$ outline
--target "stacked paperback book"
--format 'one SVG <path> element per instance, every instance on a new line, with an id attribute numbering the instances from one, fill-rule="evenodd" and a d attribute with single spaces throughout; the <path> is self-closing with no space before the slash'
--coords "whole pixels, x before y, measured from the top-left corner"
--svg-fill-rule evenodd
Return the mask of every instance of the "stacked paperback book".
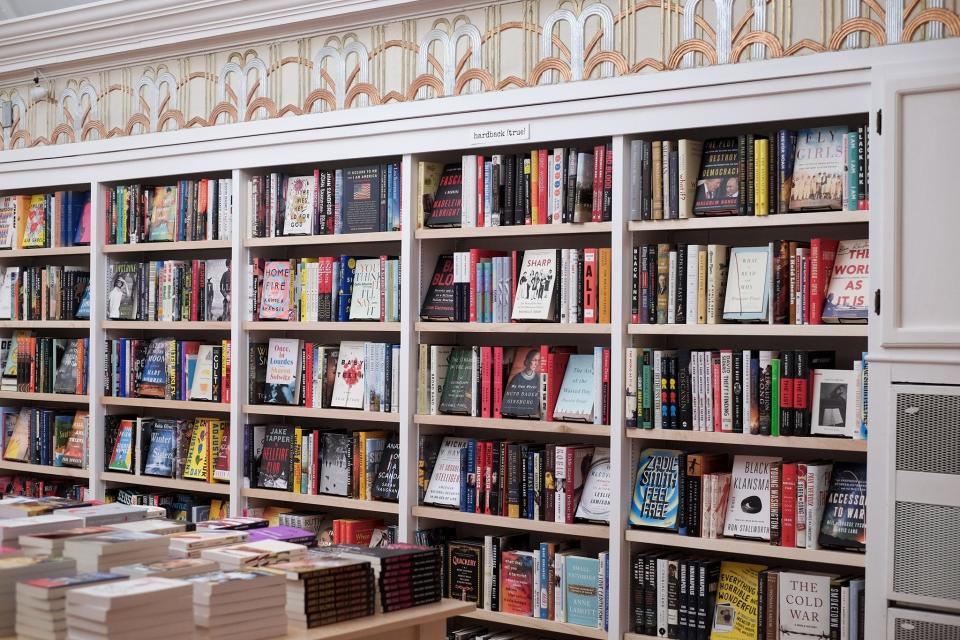
<path id="1" fill-rule="evenodd" d="M 63 640 L 67 637 L 66 606 L 67 593 L 71 590 L 113 581 L 126 580 L 126 577 L 110 573 L 83 573 L 73 576 L 37 578 L 16 584 L 16 631 L 18 638 L 29 640 Z"/>
<path id="2" fill-rule="evenodd" d="M 304 560 L 272 565 L 269 570 L 283 574 L 287 581 L 286 613 L 290 625 L 300 628 L 311 628 L 371 615 L 375 609 L 375 586 L 373 569 L 368 562 L 354 559 L 332 557 L 321 554 L 314 554 Z"/>
<path id="3" fill-rule="evenodd" d="M 262 540 L 254 542 L 249 542 L 221 547 L 209 548 L 201 551 L 201 558 L 217 562 L 224 571 L 245 569 L 273 564 L 280 562 L 298 560 L 305 556 L 308 550 L 303 545 L 276 540 Z"/>
<path id="4" fill-rule="evenodd" d="M 68 591 L 66 610 L 68 637 L 92 640 L 159 640 L 169 638 L 190 638 L 194 631 L 194 624 L 192 606 L 192 589 L 190 583 L 179 580 L 151 577 L 114 582 Z"/>
<path id="5" fill-rule="evenodd" d="M 85 572 L 107 571 L 115 566 L 160 561 L 167 558 L 168 539 L 164 536 L 130 531 L 112 531 L 112 532 L 86 537 L 74 538 L 66 542 L 63 552 L 65 557 L 70 557 L 76 560 L 78 571 Z"/>
<path id="6" fill-rule="evenodd" d="M 73 559 L 65 558 L 51 558 L 47 556 L 17 556 L 13 554 L 4 554 L 0 559 L 0 634 L 7 635 L 13 635 L 15 628 L 15 613 L 17 604 L 16 595 L 16 583 L 37 578 L 47 578 L 74 575 L 76 571 L 76 565 Z"/>
<path id="7" fill-rule="evenodd" d="M 168 538 L 170 556 L 174 558 L 199 558 L 202 550 L 237 544 L 246 541 L 249 535 L 247 531 L 233 530 L 200 529 L 173 535 Z"/>
<path id="8" fill-rule="evenodd" d="M 376 613 L 385 613 L 436 602 L 441 599 L 442 592 L 441 577 L 443 566 L 439 549 L 435 548 L 401 544 L 394 544 L 384 548 L 375 548 L 352 545 L 338 545 L 318 549 L 335 557 L 365 561 L 373 567 L 377 590 Z"/>
<path id="9" fill-rule="evenodd" d="M 256 640 L 286 635 L 287 618 L 284 611 L 285 603 L 285 581 L 281 576 L 261 570 L 249 571 L 230 571 L 206 573 L 187 579 L 193 588 L 194 621 L 197 627 L 194 639 L 199 640 L 211 640 L 223 638 L 234 640 Z"/>

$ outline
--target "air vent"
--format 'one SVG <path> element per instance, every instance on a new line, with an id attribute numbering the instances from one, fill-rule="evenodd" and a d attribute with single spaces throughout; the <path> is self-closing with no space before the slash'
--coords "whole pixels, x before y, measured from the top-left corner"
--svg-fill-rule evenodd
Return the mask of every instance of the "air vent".
<path id="1" fill-rule="evenodd" d="M 899 599 L 929 604 L 925 599 L 931 598 L 960 606 L 960 507 L 904 502 L 897 502 L 895 510 L 895 527 L 893 589 Z M 933 639 L 938 636 L 917 636 Z"/>
<path id="2" fill-rule="evenodd" d="M 896 469 L 900 471 L 960 475 L 960 391 L 953 390 L 950 394 L 932 393 L 898 393 L 896 415 Z"/>
<path id="3" fill-rule="evenodd" d="M 899 608 L 891 608 L 888 612 L 888 640 L 960 640 L 960 617 L 923 611 L 912 611 Z"/>

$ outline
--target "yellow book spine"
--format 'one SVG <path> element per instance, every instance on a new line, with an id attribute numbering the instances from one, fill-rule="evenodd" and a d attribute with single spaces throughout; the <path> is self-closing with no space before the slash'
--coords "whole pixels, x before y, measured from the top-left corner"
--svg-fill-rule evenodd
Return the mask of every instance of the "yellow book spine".
<path id="1" fill-rule="evenodd" d="M 533 225 L 541 224 L 539 206 L 539 154 L 537 150 L 532 150 L 530 156 L 530 186 L 531 220 Z"/>
<path id="2" fill-rule="evenodd" d="M 293 488 L 293 493 L 301 494 L 301 473 L 302 463 L 301 458 L 302 436 L 302 429 L 298 426 L 295 430 L 293 458 L 293 476 L 292 480 Z"/>
<path id="3" fill-rule="evenodd" d="M 706 324 L 706 300 L 707 278 L 707 266 L 706 268 L 707 255 L 705 249 L 698 252 L 698 260 L 697 264 L 698 276 L 697 307 L 697 324 Z"/>
<path id="4" fill-rule="evenodd" d="M 758 138 L 754 141 L 755 147 L 755 151 L 754 155 L 755 161 L 754 173 L 755 179 L 754 199 L 755 211 L 755 216 L 767 216 L 769 212 L 768 189 L 769 184 L 768 165 L 769 141 L 765 138 Z"/>
<path id="5" fill-rule="evenodd" d="M 356 455 L 359 459 L 358 472 L 358 480 L 357 495 L 360 500 L 366 500 L 366 442 L 367 436 L 366 432 L 359 432 L 358 437 L 358 442 Z"/>
<path id="6" fill-rule="evenodd" d="M 611 248 L 599 248 L 598 301 L 599 312 L 598 315 L 598 323 L 611 323 Z"/>

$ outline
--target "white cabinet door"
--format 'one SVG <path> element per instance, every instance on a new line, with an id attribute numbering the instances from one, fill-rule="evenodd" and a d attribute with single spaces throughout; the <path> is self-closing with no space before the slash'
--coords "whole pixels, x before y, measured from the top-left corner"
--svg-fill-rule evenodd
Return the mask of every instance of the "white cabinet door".
<path id="1" fill-rule="evenodd" d="M 871 262 L 873 289 L 881 288 L 880 339 L 882 347 L 960 347 L 960 74 L 957 67 L 904 68 L 899 66 L 875 69 L 874 98 L 878 108 L 873 114 L 870 167 L 873 252 Z"/>

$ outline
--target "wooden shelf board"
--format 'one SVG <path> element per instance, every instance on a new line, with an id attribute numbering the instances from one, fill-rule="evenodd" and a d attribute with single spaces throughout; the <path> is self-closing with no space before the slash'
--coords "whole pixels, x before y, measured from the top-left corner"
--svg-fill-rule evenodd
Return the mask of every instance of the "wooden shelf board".
<path id="1" fill-rule="evenodd" d="M 208 413 L 216 413 L 225 414 L 230 412 L 230 404 L 200 401 L 184 401 L 153 398 L 135 398 L 103 397 L 101 401 L 103 405 L 136 408 L 151 408 L 185 410 L 201 414 Z"/>
<path id="2" fill-rule="evenodd" d="M 365 332 L 369 333 L 382 332 L 388 332 L 395 333 L 400 331 L 401 326 L 399 322 L 286 322 L 256 321 L 245 321 L 243 326 L 246 331 L 289 331 L 310 332 L 314 331 L 349 332 Z"/>
<path id="3" fill-rule="evenodd" d="M 0 470 L 36 474 L 87 479 L 89 476 L 89 470 L 85 469 L 69 467 L 58 467 L 4 460 L 0 460 Z"/>
<path id="4" fill-rule="evenodd" d="M 396 242 L 401 242 L 402 233 L 397 231 L 381 232 L 346 234 L 295 236 L 289 236 L 266 238 L 245 238 L 244 247 L 279 247 L 302 246 L 314 246 L 334 244 L 358 244 Z"/>
<path id="5" fill-rule="evenodd" d="M 40 393 L 18 392 L 8 391 L 2 391 L 0 394 L 0 400 L 14 400 L 26 402 L 36 402 L 40 403 L 47 402 L 51 402 L 77 404 L 89 404 L 89 395 L 83 395 Z"/>
<path id="6" fill-rule="evenodd" d="M 775 437 L 740 433 L 695 431 L 664 429 L 639 429 L 631 428 L 625 430 L 626 437 L 631 439 L 705 443 L 713 443 L 734 446 L 750 446 L 795 449 L 809 449 L 821 451 L 837 451 L 867 453 L 867 441 L 843 438 L 780 436 Z"/>
<path id="7" fill-rule="evenodd" d="M 90 324 L 88 320 L 0 320 L 0 328 L 19 329 L 89 329 Z"/>
<path id="8" fill-rule="evenodd" d="M 586 234 L 595 234 L 610 233 L 613 227 L 611 222 L 592 222 L 575 224 L 571 223 L 559 224 L 529 225 L 510 225 L 494 227 L 454 228 L 420 228 L 415 231 L 415 238 L 421 240 L 451 238 L 482 238 L 489 237 L 532 236 Z"/>
<path id="9" fill-rule="evenodd" d="M 377 412 L 343 409 L 321 409 L 298 406 L 280 405 L 269 405 L 243 404 L 243 413 L 258 415 L 268 415 L 332 419 L 339 420 L 368 421 L 390 423 L 400 423 L 400 413 Z"/>
<path id="10" fill-rule="evenodd" d="M 827 337 L 868 337 L 868 324 L 783 325 L 727 323 L 725 324 L 628 324 L 628 333 L 632 335 L 673 335 L 738 336 Z"/>
<path id="11" fill-rule="evenodd" d="M 569 524 L 509 517 L 463 512 L 456 510 L 436 507 L 422 506 L 416 506 L 411 509 L 414 516 L 477 525 L 556 534 L 560 533 L 571 536 L 588 538 L 605 539 L 609 538 L 609 527 L 605 525 L 575 523 Z"/>
<path id="12" fill-rule="evenodd" d="M 657 636 L 651 636 L 643 634 L 634 633 L 626 632 L 623 636 L 624 640 L 657 640 Z"/>
<path id="13" fill-rule="evenodd" d="M 179 331 L 183 330 L 196 331 L 231 331 L 231 322 L 227 321 L 144 321 L 110 320 L 105 320 L 102 325 L 104 329 L 119 330 L 150 330 Z"/>
<path id="14" fill-rule="evenodd" d="M 31 257 L 42 257 L 72 255 L 88 255 L 92 252 L 89 246 L 71 246 L 67 247 L 58 247 L 26 249 L 0 250 L 0 259 L 19 259 Z"/>
<path id="15" fill-rule="evenodd" d="M 490 611 L 483 609 L 476 609 L 473 613 L 461 614 L 461 617 L 486 622 L 523 627 L 540 631 L 557 633 L 601 640 L 606 640 L 607 632 L 602 629 L 586 627 L 579 625 L 536 618 Z"/>
<path id="16" fill-rule="evenodd" d="M 232 246 L 231 240 L 201 240 L 197 241 L 157 242 L 124 244 L 106 244 L 103 248 L 104 253 L 130 253 L 176 251 L 223 250 L 230 250 Z"/>
<path id="17" fill-rule="evenodd" d="M 677 231 L 716 229 L 741 229 L 792 226 L 805 226 L 847 224 L 861 224 L 869 221 L 870 211 L 824 211 L 820 212 L 807 212 L 761 216 L 732 216 L 698 217 L 690 219 L 676 220 L 632 221 L 628 222 L 628 230 L 632 232 Z"/>
<path id="18" fill-rule="evenodd" d="M 416 414 L 413 419 L 417 424 L 480 429 L 514 431 L 526 431 L 539 433 L 579 435 L 595 437 L 610 438 L 610 425 L 599 425 L 570 422 L 555 422 L 502 418 L 498 419 L 451 415 L 436 415 Z"/>
<path id="19" fill-rule="evenodd" d="M 138 475 L 114 472 L 101 472 L 100 478 L 105 482 L 121 483 L 143 487 L 186 492 L 203 493 L 222 495 L 229 495 L 229 483 L 211 483 L 202 481 Z"/>
<path id="20" fill-rule="evenodd" d="M 437 603 L 408 608 L 398 611 L 374 615 L 311 629 L 288 628 L 286 640 L 365 640 L 372 637 L 381 638 L 394 633 L 397 638 L 415 637 L 432 638 L 434 636 L 417 632 L 411 634 L 406 631 L 434 623 L 444 624 L 448 618 L 470 614 L 475 608 L 474 603 L 445 599 Z"/>
<path id="21" fill-rule="evenodd" d="M 502 323 L 430 322 L 418 321 L 415 326 L 417 332 L 458 333 L 506 333 L 529 334 L 577 334 L 608 335 L 611 330 L 611 324 L 551 323 Z"/>
<path id="22" fill-rule="evenodd" d="M 333 508 L 359 510 L 387 514 L 399 514 L 399 504 L 392 502 L 353 499 L 339 496 L 304 494 L 267 489 L 251 488 L 243 488 L 240 493 L 245 497 L 265 500 L 275 502 L 302 504 Z"/>
<path id="23" fill-rule="evenodd" d="M 632 542 L 694 550 L 710 551 L 719 554 L 735 554 L 754 557 L 796 561 L 809 563 L 861 568 L 865 567 L 865 554 L 823 549 L 817 550 L 776 546 L 764 542 L 724 538 L 716 539 L 681 536 L 674 533 L 628 529 L 625 534 L 625 540 Z"/>

